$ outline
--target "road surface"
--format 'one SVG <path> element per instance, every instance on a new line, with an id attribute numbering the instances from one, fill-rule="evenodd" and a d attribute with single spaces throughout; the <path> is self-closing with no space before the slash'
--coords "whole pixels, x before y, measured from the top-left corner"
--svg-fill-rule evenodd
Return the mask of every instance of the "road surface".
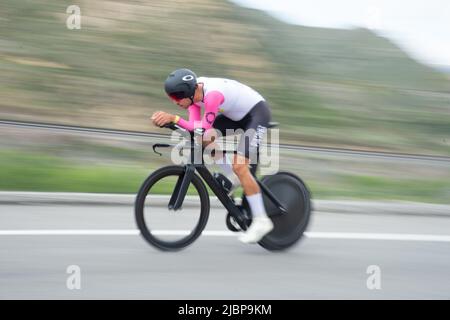
<path id="1" fill-rule="evenodd" d="M 0 299 L 7 299 L 400 299 L 450 299 L 450 218 L 443 216 L 381 214 L 315 212 L 306 237 L 292 249 L 281 253 L 269 252 L 257 245 L 246 245 L 239 242 L 235 234 L 226 233 L 223 208 L 213 207 L 205 233 L 193 245 L 182 251 L 174 253 L 161 252 L 148 245 L 136 231 L 132 206 L 125 205 L 14 204 L 2 204 L 0 210 Z M 81 289 L 68 290 L 67 281 L 75 273 L 68 273 L 68 266 L 79 266 Z M 379 269 L 374 273 L 367 273 L 369 265 Z M 368 278 L 372 284 L 372 290 L 367 287 Z M 373 289 L 373 283 L 381 285 L 379 289 Z"/>

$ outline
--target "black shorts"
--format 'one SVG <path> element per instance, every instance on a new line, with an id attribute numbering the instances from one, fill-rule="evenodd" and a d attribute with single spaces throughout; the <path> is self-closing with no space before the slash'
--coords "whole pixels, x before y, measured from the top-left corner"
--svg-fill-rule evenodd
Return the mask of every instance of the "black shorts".
<path id="1" fill-rule="evenodd" d="M 232 120 L 221 114 L 217 116 L 213 124 L 213 128 L 219 130 L 223 136 L 227 136 L 227 128 L 228 130 L 228 134 L 232 133 L 236 130 L 240 129 L 245 132 L 241 137 L 236 152 L 241 155 L 242 155 L 251 160 L 250 163 L 256 163 L 257 148 L 258 148 L 267 130 L 268 125 L 271 120 L 271 111 L 266 101 L 260 101 L 240 120 L 236 121 Z"/>

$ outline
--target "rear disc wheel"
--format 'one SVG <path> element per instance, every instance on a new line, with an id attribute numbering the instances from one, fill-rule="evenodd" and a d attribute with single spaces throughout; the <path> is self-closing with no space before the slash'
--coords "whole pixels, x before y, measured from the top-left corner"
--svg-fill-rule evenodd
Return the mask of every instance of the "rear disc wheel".
<path id="1" fill-rule="evenodd" d="M 279 210 L 265 194 L 263 197 L 264 205 L 267 213 L 274 225 L 273 230 L 258 242 L 261 246 L 269 250 L 283 250 L 289 248 L 300 240 L 309 222 L 311 211 L 310 194 L 306 186 L 301 179 L 292 173 L 284 172 L 280 172 L 273 175 L 263 177 L 261 181 L 277 198 L 287 210 L 287 214 L 279 214 Z M 249 208 L 247 201 L 244 196 L 243 203 L 245 207 Z"/>

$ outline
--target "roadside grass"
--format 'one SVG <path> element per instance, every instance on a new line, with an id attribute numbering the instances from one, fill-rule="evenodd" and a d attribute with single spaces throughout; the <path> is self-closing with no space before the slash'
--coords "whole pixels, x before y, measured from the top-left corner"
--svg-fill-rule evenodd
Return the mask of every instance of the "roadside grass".
<path id="1" fill-rule="evenodd" d="M 314 197 L 322 199 L 356 199 L 360 200 L 364 199 L 369 200 L 395 200 L 450 204 L 450 181 L 446 180 L 430 179 L 424 178 L 419 180 L 417 177 L 410 179 L 395 179 L 377 176 L 359 175 L 349 175 L 339 175 L 333 185 L 315 184 L 313 181 L 311 187 Z"/>
<path id="2" fill-rule="evenodd" d="M 66 192 L 107 193 L 128 193 L 135 194 L 143 182 L 158 166 L 149 166 L 126 163 L 116 164 L 87 164 L 55 157 L 47 154 L 31 153 L 19 151 L 4 151 L 0 152 L 0 190 L 15 191 Z M 311 179 L 307 180 L 314 199 L 398 200 L 450 204 L 450 182 L 444 179 L 414 178 L 395 179 L 386 177 L 372 176 L 356 174 L 337 174 L 332 183 L 318 183 Z M 175 182 L 175 178 L 167 178 L 158 183 L 152 191 L 159 194 L 171 194 Z M 188 194 L 196 194 L 195 190 L 190 188 Z"/>

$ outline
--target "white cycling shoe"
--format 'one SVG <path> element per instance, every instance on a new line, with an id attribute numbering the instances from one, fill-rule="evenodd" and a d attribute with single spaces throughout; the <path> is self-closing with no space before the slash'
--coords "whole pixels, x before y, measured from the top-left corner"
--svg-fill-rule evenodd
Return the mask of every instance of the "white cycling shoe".
<path id="1" fill-rule="evenodd" d="M 239 240 L 245 243 L 255 243 L 259 241 L 267 234 L 273 229 L 273 224 L 270 218 L 266 217 L 257 217 L 253 219 L 253 220 L 249 228 L 244 233 L 239 236 Z"/>

